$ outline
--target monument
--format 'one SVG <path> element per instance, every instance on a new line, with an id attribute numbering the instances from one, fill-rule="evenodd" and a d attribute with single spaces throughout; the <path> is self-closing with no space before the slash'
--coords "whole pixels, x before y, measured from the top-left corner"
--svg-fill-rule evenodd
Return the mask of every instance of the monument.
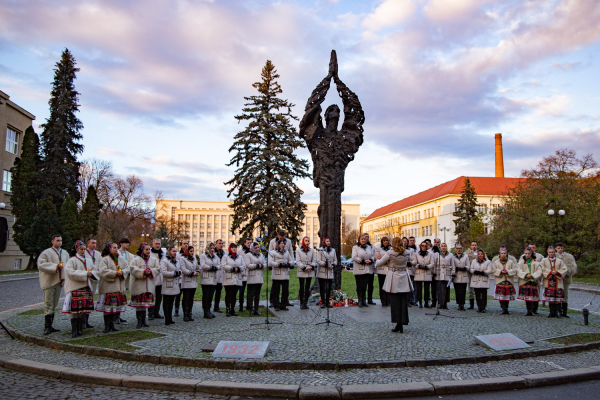
<path id="1" fill-rule="evenodd" d="M 319 238 L 329 237 L 338 257 L 338 267 L 335 271 L 334 278 L 334 289 L 341 286 L 340 252 L 341 248 L 341 194 L 344 190 L 345 170 L 363 142 L 363 133 L 364 113 L 358 98 L 339 78 L 336 51 L 332 50 L 328 74 L 313 91 L 305 108 L 305 113 L 299 125 L 301 137 L 305 140 L 313 161 L 313 183 L 320 191 L 320 204 L 317 211 L 320 225 Z M 340 131 L 338 125 L 340 117 L 340 108 L 336 105 L 330 105 L 325 112 L 325 127 L 321 115 L 322 110 L 321 105 L 330 87 L 332 78 L 343 103 L 344 113 L 344 120 Z"/>

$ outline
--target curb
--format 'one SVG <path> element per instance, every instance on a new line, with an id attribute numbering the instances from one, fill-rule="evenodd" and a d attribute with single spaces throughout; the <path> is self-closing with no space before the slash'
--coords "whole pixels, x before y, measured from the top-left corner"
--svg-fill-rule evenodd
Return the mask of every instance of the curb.
<path id="1" fill-rule="evenodd" d="M 570 288 L 570 290 L 578 291 L 583 292 L 594 294 L 600 294 L 600 289 L 596 289 L 578 288 Z"/>
<path id="2" fill-rule="evenodd" d="M 87 346 L 74 345 L 55 341 L 41 337 L 30 335 L 14 329 L 8 328 L 11 333 L 18 339 L 27 342 L 52 349 L 100 357 L 112 358 L 127 361 L 143 362 L 155 364 L 201 368 L 212 368 L 238 370 L 313 370 L 317 371 L 324 370 L 370 369 L 391 368 L 441 366 L 465 364 L 473 364 L 512 359 L 519 359 L 600 349 L 600 342 L 527 351 L 517 351 L 505 353 L 442 359 L 420 359 L 368 362 L 298 362 L 257 360 L 253 361 L 240 361 L 217 359 L 210 359 L 190 358 L 131 353 L 123 351 Z"/>
<path id="3" fill-rule="evenodd" d="M 556 371 L 531 375 L 451 381 L 417 382 L 390 384 L 377 384 L 329 386 L 307 386 L 280 384 L 263 384 L 214 381 L 205 381 L 189 379 L 123 375 L 90 370 L 84 370 L 28 360 L 0 354 L 0 367 L 17 371 L 81 383 L 124 387 L 142 389 L 152 389 L 168 391 L 179 391 L 236 396 L 263 396 L 283 398 L 316 399 L 351 399 L 384 398 L 471 393 L 532 388 L 598 379 L 600 378 L 600 366 L 562 371 Z"/>

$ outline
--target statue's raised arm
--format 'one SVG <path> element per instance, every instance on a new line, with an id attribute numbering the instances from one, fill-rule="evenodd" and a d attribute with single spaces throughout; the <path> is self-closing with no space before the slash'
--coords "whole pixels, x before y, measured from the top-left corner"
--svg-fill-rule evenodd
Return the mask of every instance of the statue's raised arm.
<path id="1" fill-rule="evenodd" d="M 363 142 L 363 128 L 362 126 L 365 120 L 364 113 L 360 102 L 356 94 L 349 89 L 339 78 L 336 73 L 333 78 L 339 94 L 342 99 L 344 110 L 344 121 L 341 129 L 347 134 L 354 134 L 357 141 L 356 151 Z"/>

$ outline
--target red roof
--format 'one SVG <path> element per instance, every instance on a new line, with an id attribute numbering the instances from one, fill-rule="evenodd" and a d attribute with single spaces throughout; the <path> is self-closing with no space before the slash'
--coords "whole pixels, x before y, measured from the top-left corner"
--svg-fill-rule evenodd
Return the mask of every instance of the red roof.
<path id="1" fill-rule="evenodd" d="M 366 221 L 394 212 L 444 196 L 453 194 L 460 195 L 464 186 L 464 181 L 465 177 L 463 176 L 457 178 L 406 198 L 377 209 L 364 220 Z M 520 182 L 522 182 L 526 179 L 520 178 L 477 177 L 469 177 L 471 183 L 474 187 L 477 194 L 484 195 L 503 195 L 507 194 L 509 188 L 515 187 Z"/>

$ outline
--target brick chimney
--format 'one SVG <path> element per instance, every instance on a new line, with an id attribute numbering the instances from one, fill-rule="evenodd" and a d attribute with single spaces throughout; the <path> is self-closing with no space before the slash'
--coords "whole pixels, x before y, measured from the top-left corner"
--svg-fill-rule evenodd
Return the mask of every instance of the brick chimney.
<path id="1" fill-rule="evenodd" d="M 504 177 L 503 153 L 502 140 L 502 134 L 498 132 L 495 136 L 495 177 Z"/>

